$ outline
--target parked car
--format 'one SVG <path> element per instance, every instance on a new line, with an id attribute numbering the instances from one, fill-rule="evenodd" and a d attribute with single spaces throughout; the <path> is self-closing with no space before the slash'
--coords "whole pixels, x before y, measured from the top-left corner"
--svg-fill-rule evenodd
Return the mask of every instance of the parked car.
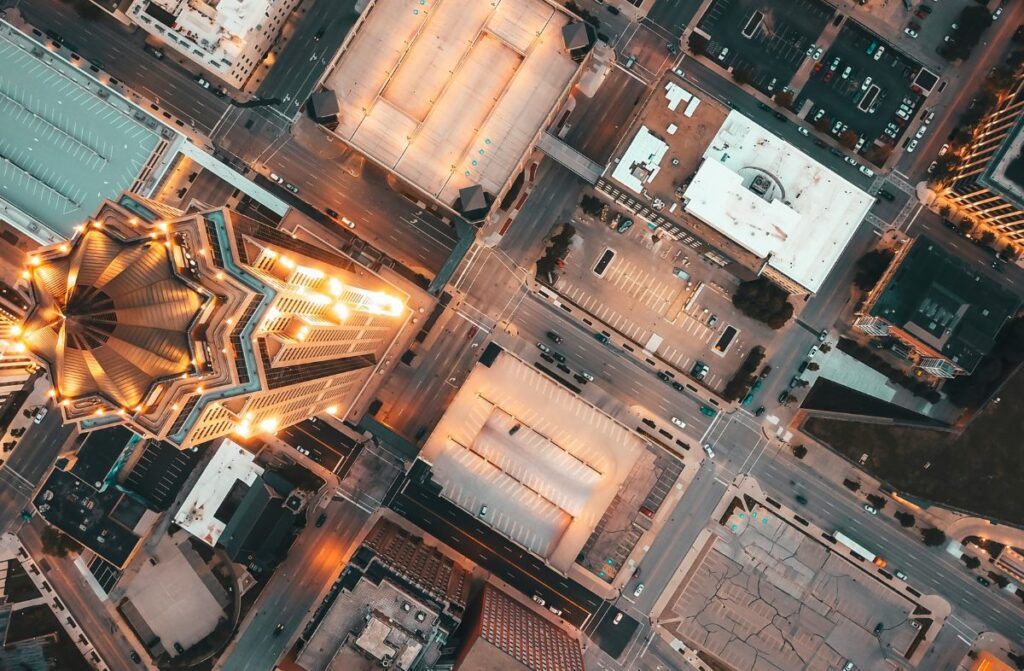
<path id="1" fill-rule="evenodd" d="M 916 24 L 911 24 L 904 29 L 904 33 L 915 40 L 919 35 L 918 31 L 911 27 L 911 26 Z"/>
<path id="2" fill-rule="evenodd" d="M 874 61 L 879 61 L 885 51 L 885 45 L 880 45 L 873 56 Z"/>
<path id="3" fill-rule="evenodd" d="M 623 613 L 619 611 L 613 619 L 612 624 L 615 625 L 619 624 L 623 618 Z"/>
<path id="4" fill-rule="evenodd" d="M 809 136 L 809 130 L 805 127 L 801 126 L 797 129 L 800 134 L 801 134 L 805 136 Z"/>
<path id="5" fill-rule="evenodd" d="M 769 365 L 765 365 L 762 369 L 759 375 L 759 379 L 764 379 L 768 377 L 772 370 L 772 367 Z"/>
<path id="6" fill-rule="evenodd" d="M 907 153 L 912 153 L 916 148 L 918 144 L 918 139 L 912 139 L 908 144 L 906 149 Z"/>
<path id="7" fill-rule="evenodd" d="M 947 143 L 941 146 L 938 152 L 939 157 L 943 156 L 948 152 L 949 148 L 949 144 Z"/>
<path id="8" fill-rule="evenodd" d="M 684 385 L 677 381 L 672 381 L 671 384 L 672 388 L 679 392 L 683 392 L 685 389 Z"/>
<path id="9" fill-rule="evenodd" d="M 790 394 L 788 390 L 783 390 L 779 395 L 777 401 L 781 404 L 786 402 L 789 398 Z"/>
<path id="10" fill-rule="evenodd" d="M 662 371 L 657 371 L 656 375 L 658 379 L 664 382 L 668 382 L 671 380 L 670 376 L 666 373 Z"/>
<path id="11" fill-rule="evenodd" d="M 903 581 L 907 581 L 908 577 L 902 570 L 896 570 L 895 572 L 895 576 L 899 579 Z"/>
<path id="12" fill-rule="evenodd" d="M 566 357 L 562 354 L 561 353 L 552 351 L 551 354 L 555 360 L 559 361 L 561 363 L 565 363 L 566 361 Z"/>
<path id="13" fill-rule="evenodd" d="M 714 451 L 712 447 L 708 442 L 703 445 L 703 450 L 710 460 L 714 458 Z"/>
<path id="14" fill-rule="evenodd" d="M 827 329 L 823 329 L 823 330 L 819 332 L 818 337 L 819 342 L 824 342 L 827 338 L 829 333 Z"/>
<path id="15" fill-rule="evenodd" d="M 326 521 L 327 517 L 326 513 L 322 512 L 316 519 L 315 523 L 315 527 L 318 528 L 322 527 Z"/>
<path id="16" fill-rule="evenodd" d="M 867 91 L 873 81 L 871 76 L 867 76 L 864 80 L 861 85 L 861 91 Z"/>
<path id="17" fill-rule="evenodd" d="M 877 509 L 869 504 L 864 504 L 863 509 L 867 512 L 873 515 L 877 515 L 878 512 Z"/>
<path id="18" fill-rule="evenodd" d="M 645 587 L 644 583 L 639 583 L 635 589 L 633 593 L 634 598 L 635 597 L 639 597 L 642 593 Z"/>
<path id="19" fill-rule="evenodd" d="M 818 347 L 815 345 L 810 348 L 807 354 L 807 358 L 813 358 L 816 354 L 818 351 Z"/>
<path id="20" fill-rule="evenodd" d="M 755 410 L 754 415 L 756 417 L 762 416 L 766 411 L 766 409 L 764 406 L 760 406 Z"/>
<path id="21" fill-rule="evenodd" d="M 624 218 L 621 222 L 616 229 L 617 233 L 622 234 L 629 230 L 632 226 L 634 222 L 631 218 Z"/>
<path id="22" fill-rule="evenodd" d="M 33 422 L 39 425 L 48 412 L 48 408 L 44 407 L 40 407 L 34 415 Z"/>
<path id="23" fill-rule="evenodd" d="M 545 600 L 538 595 L 534 595 L 533 594 L 532 599 L 542 607 L 546 605 L 546 604 Z"/>
<path id="24" fill-rule="evenodd" d="M 863 175 L 870 177 L 874 177 L 874 172 L 869 168 L 861 164 L 858 169 Z"/>
<path id="25" fill-rule="evenodd" d="M 298 194 L 299 192 L 299 188 L 295 185 L 289 182 L 286 182 L 284 186 L 288 190 L 294 194 Z"/>
<path id="26" fill-rule="evenodd" d="M 487 505 L 485 504 L 481 506 L 479 510 L 478 517 L 482 518 L 485 517 L 489 509 Z"/>
<path id="27" fill-rule="evenodd" d="M 282 177 L 271 171 L 269 178 L 274 182 L 278 184 L 283 185 L 284 181 Z"/>

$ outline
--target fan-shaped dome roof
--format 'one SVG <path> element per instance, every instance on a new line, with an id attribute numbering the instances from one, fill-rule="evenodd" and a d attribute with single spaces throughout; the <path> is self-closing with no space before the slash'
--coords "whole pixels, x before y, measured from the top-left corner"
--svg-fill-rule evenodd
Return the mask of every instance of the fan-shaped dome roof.
<path id="1" fill-rule="evenodd" d="M 24 341 L 29 350 L 49 364 L 57 391 L 64 397 L 78 398 L 99 393 L 122 407 L 135 408 L 157 380 L 187 372 L 191 364 L 188 328 L 206 299 L 173 273 L 168 247 L 159 241 L 139 240 L 126 242 L 91 227 L 75 241 L 67 255 L 47 260 L 33 270 L 31 280 L 36 303 L 24 326 Z"/>

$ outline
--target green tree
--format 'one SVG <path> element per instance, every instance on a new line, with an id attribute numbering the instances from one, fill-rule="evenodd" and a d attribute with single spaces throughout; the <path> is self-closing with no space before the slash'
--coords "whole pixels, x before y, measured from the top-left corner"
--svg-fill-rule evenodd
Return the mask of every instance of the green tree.
<path id="1" fill-rule="evenodd" d="M 853 129 L 847 129 L 841 133 L 838 139 L 840 144 L 844 147 L 851 150 L 854 148 L 859 140 L 859 136 Z"/>
<path id="2" fill-rule="evenodd" d="M 795 99 L 793 92 L 789 91 L 781 91 L 775 94 L 774 99 L 777 106 L 786 109 L 792 109 Z"/>
<path id="3" fill-rule="evenodd" d="M 946 534 L 939 529 L 932 527 L 922 530 L 921 534 L 922 540 L 925 545 L 935 547 L 943 545 L 946 541 Z"/>
<path id="4" fill-rule="evenodd" d="M 732 299 L 734 306 L 750 318 L 760 321 L 777 330 L 783 326 L 793 315 L 793 306 L 788 301 L 788 293 L 763 276 L 751 281 L 741 282 Z"/>
<path id="5" fill-rule="evenodd" d="M 914 515 L 903 511 L 897 511 L 894 515 L 895 519 L 901 524 L 901 526 L 906 528 L 913 527 L 916 521 Z"/>
<path id="6" fill-rule="evenodd" d="M 43 531 L 41 535 L 42 547 L 44 553 L 52 556 L 62 557 L 66 557 L 70 554 L 77 554 L 81 552 L 83 548 L 79 542 L 52 526 L 47 526 Z"/>
<path id="7" fill-rule="evenodd" d="M 873 289 L 888 268 L 894 256 L 893 251 L 886 249 L 876 249 L 867 253 L 857 261 L 854 281 L 855 285 L 865 291 Z"/>
<path id="8" fill-rule="evenodd" d="M 751 73 L 747 68 L 737 67 L 732 70 L 731 76 L 736 83 L 742 86 L 750 83 L 751 79 Z"/>
<path id="9" fill-rule="evenodd" d="M 966 567 L 970 569 L 976 569 L 980 566 L 981 562 L 977 557 L 970 555 L 962 555 L 962 558 Z"/>
<path id="10" fill-rule="evenodd" d="M 688 38 L 688 46 L 690 50 L 694 55 L 699 56 L 706 54 L 709 43 L 708 38 L 695 32 L 691 32 Z"/>

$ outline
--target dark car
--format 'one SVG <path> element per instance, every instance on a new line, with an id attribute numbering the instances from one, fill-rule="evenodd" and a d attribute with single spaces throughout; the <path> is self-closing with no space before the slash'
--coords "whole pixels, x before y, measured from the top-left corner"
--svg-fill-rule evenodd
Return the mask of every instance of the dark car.
<path id="1" fill-rule="evenodd" d="M 761 379 L 767 378 L 771 372 L 773 368 L 769 365 L 765 365 L 762 369 L 759 375 Z"/>
<path id="2" fill-rule="evenodd" d="M 557 333 L 553 331 L 548 331 L 546 334 L 548 338 L 554 342 L 559 344 L 563 342 L 563 338 Z"/>
<path id="3" fill-rule="evenodd" d="M 323 526 L 327 518 L 327 514 L 322 512 L 316 519 L 315 524 L 315 528 L 319 528 Z"/>
<path id="4" fill-rule="evenodd" d="M 149 53 L 153 56 L 158 59 L 164 59 L 164 53 L 162 49 L 149 45 L 145 45 L 144 50 Z"/>
<path id="5" fill-rule="evenodd" d="M 990 586 L 991 582 L 986 578 L 983 576 L 977 576 L 976 581 L 980 584 L 986 587 Z"/>
<path id="6" fill-rule="evenodd" d="M 329 216 L 336 219 L 340 217 L 339 213 L 331 208 L 325 208 L 325 213 Z"/>
<path id="7" fill-rule="evenodd" d="M 606 344 L 610 342 L 610 338 L 606 335 L 602 333 L 595 333 L 594 336 L 599 342 Z"/>
<path id="8" fill-rule="evenodd" d="M 663 381 L 665 382 L 669 382 L 670 380 L 670 376 L 666 373 L 660 370 L 657 374 L 658 379 Z"/>
<path id="9" fill-rule="evenodd" d="M 137 652 L 133 651 L 132 651 L 129 656 L 132 661 L 138 663 L 142 661 L 140 656 Z"/>
<path id="10" fill-rule="evenodd" d="M 788 121 L 787 117 L 783 114 L 781 112 L 776 111 L 774 114 L 775 118 L 780 121 L 784 122 Z"/>
<path id="11" fill-rule="evenodd" d="M 875 625 L 874 630 L 874 635 L 879 636 L 877 635 L 881 634 L 884 628 L 884 623 L 880 622 Z"/>
<path id="12" fill-rule="evenodd" d="M 797 495 L 796 494 L 795 499 L 800 505 L 807 505 L 808 501 L 803 495 Z"/>
<path id="13" fill-rule="evenodd" d="M 761 416 L 766 412 L 766 408 L 764 406 L 760 406 L 755 410 L 754 415 L 757 417 Z"/>
<path id="14" fill-rule="evenodd" d="M 633 223 L 633 219 L 629 218 L 625 218 L 621 222 L 616 229 L 617 233 L 621 234 L 626 232 L 632 227 Z"/>
<path id="15" fill-rule="evenodd" d="M 299 188 L 295 185 L 289 182 L 286 182 L 284 186 L 288 190 L 294 194 L 298 194 L 299 192 Z"/>
<path id="16" fill-rule="evenodd" d="M 879 198 L 889 201 L 893 201 L 895 197 L 892 193 L 884 189 L 880 189 L 877 194 Z"/>
<path id="17" fill-rule="evenodd" d="M 674 380 L 671 384 L 672 388 L 682 393 L 685 389 L 684 385 Z"/>
<path id="18" fill-rule="evenodd" d="M 759 102 L 758 105 L 759 108 L 765 111 L 770 111 L 771 108 L 765 103 L 763 102 Z"/>
<path id="19" fill-rule="evenodd" d="M 788 399 L 790 395 L 788 390 L 783 390 L 778 397 L 778 402 L 781 403 L 785 403 Z"/>
<path id="20" fill-rule="evenodd" d="M 560 353 L 556 352 L 551 352 L 551 354 L 553 358 L 562 363 L 566 363 L 566 357 Z"/>
<path id="21" fill-rule="evenodd" d="M 283 632 L 284 627 L 283 623 L 279 623 L 275 628 L 273 634 L 275 636 L 277 636 Z"/>

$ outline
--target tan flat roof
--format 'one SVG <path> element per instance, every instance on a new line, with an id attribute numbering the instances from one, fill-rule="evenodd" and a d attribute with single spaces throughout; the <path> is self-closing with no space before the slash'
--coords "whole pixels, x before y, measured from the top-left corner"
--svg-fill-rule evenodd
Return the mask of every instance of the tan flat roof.
<path id="1" fill-rule="evenodd" d="M 478 365 L 464 383 L 423 448 L 421 456 L 433 466 L 434 479 L 442 485 L 442 495 L 476 516 L 485 504 L 488 509 L 482 520 L 564 572 L 569 568 L 621 486 L 645 446 L 639 437 L 616 421 L 510 353 L 504 352 L 490 366 Z"/>
<path id="2" fill-rule="evenodd" d="M 489 3 L 472 0 L 423 0 L 417 4 L 401 0 L 379 0 L 369 6 L 364 20 L 345 48 L 336 68 L 323 84 L 337 96 L 339 109 L 337 135 L 445 204 L 454 204 L 460 189 L 476 184 L 495 195 L 504 187 L 549 113 L 559 102 L 578 67 L 563 46 L 561 30 L 572 18 L 544 0 L 497 0 Z"/>

